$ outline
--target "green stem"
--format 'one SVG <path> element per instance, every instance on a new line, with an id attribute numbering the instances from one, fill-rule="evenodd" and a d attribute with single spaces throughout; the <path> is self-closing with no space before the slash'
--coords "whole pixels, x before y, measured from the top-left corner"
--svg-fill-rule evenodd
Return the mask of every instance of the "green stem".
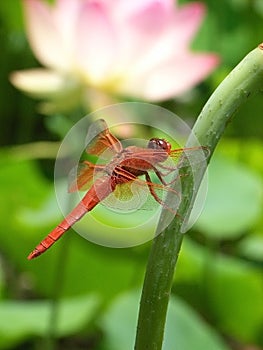
<path id="1" fill-rule="evenodd" d="M 135 346 L 135 350 L 161 350 L 167 310 L 174 272 L 175 267 L 181 246 L 183 236 L 181 232 L 182 220 L 188 213 L 197 189 L 195 184 L 195 193 L 193 194 L 192 176 L 187 176 L 181 178 L 182 186 L 182 200 L 178 210 L 179 216 L 176 216 L 171 224 L 159 235 L 154 239 L 146 271 L 140 306 Z M 193 133 L 198 140 L 203 145 L 208 146 L 211 152 L 210 158 L 227 125 L 238 108 L 252 95 L 263 89 L 263 43 L 259 47 L 250 52 L 230 74 L 225 79 L 219 86 L 207 102 L 200 114 L 193 129 Z M 187 146 L 192 146 L 196 145 L 194 137 L 190 137 L 187 142 Z M 201 169 L 200 181 L 205 170 Z M 165 217 L 165 213 L 162 214 L 161 221 Z"/>

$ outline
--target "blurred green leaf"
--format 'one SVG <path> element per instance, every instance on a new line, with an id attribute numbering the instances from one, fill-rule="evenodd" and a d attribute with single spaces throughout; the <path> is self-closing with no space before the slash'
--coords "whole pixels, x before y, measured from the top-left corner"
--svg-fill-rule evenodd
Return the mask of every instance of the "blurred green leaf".
<path id="1" fill-rule="evenodd" d="M 191 349 L 200 350 L 206 349 L 221 350 L 227 350 L 228 348 L 223 342 L 219 335 L 196 314 L 192 309 L 179 299 L 172 297 L 169 305 L 163 350 L 193 350 Z M 138 293 L 131 292 L 120 296 L 115 300 L 102 319 L 101 324 L 105 332 L 105 336 L 104 343 L 100 350 L 115 350 L 132 349 L 134 344 L 139 300 L 140 299 Z"/>
<path id="2" fill-rule="evenodd" d="M 208 349 L 219 350 L 225 350 L 229 349 L 215 330 L 210 326 L 191 308 L 181 300 L 174 297 L 171 297 L 167 319 L 166 335 L 164 338 L 164 350 L 189 350 L 193 349 L 198 350 Z"/>
<path id="3" fill-rule="evenodd" d="M 263 2 L 260 0 L 255 0 L 254 3 L 255 11 L 260 15 L 261 15 L 262 18 L 263 16 Z"/>
<path id="4" fill-rule="evenodd" d="M 221 258 L 219 257 L 216 262 L 210 261 L 210 272 L 207 278 L 208 289 L 207 290 L 207 301 L 216 321 L 223 332 L 226 332 L 237 338 L 247 342 L 252 341 L 258 337 L 263 320 L 263 284 L 262 275 L 259 270 L 252 268 L 249 264 L 230 258 Z"/>
<path id="5" fill-rule="evenodd" d="M 50 331 L 50 323 L 52 319 L 52 303 L 48 301 L 34 301 L 28 302 L 10 301 L 0 302 L 0 349 L 5 349 L 20 342 L 35 336 L 43 337 L 47 336 Z M 98 298 L 94 296 L 85 296 L 72 299 L 63 300 L 59 303 L 57 313 L 57 328 L 54 324 L 52 330 L 57 337 L 67 336 L 73 334 L 78 331 L 80 331 L 86 327 L 93 318 L 94 314 L 98 307 Z"/>
<path id="6" fill-rule="evenodd" d="M 0 236 L 1 250 L 5 253 L 5 257 L 17 265 L 21 271 L 26 271 L 30 286 L 37 293 L 43 296 L 50 296 L 58 285 L 54 282 L 60 279 L 60 296 L 71 296 L 95 291 L 108 301 L 117 293 L 130 287 L 132 280 L 135 286 L 140 283 L 143 275 L 143 262 L 134 260 L 133 249 L 124 250 L 107 248 L 92 244 L 71 230 L 44 255 L 33 261 L 28 261 L 26 257 L 36 244 L 47 235 L 50 230 L 58 224 L 62 216 L 56 202 L 53 186 L 41 174 L 35 162 L 31 161 L 20 161 L 8 160 L 3 156 L 0 160 L 0 186 L 1 190 L 0 205 L 0 216 L 5 219 L 0 221 Z M 15 286 L 8 286 L 15 289 Z"/>
<path id="7" fill-rule="evenodd" d="M 209 247 L 203 247 L 188 239 L 185 239 L 177 267 L 177 273 L 175 277 L 175 290 L 181 290 L 181 294 L 188 297 L 191 302 L 197 304 L 203 313 L 208 314 L 208 318 L 213 320 L 213 322 L 223 332 L 243 341 L 252 341 L 260 336 L 260 328 L 263 321 L 263 287 L 262 272 L 255 266 L 236 258 L 227 256 L 214 251 Z"/>
<path id="8" fill-rule="evenodd" d="M 0 299 L 2 299 L 4 292 L 5 283 L 4 274 L 2 263 L 1 259 L 0 261 Z"/>
<path id="9" fill-rule="evenodd" d="M 10 2 L 2 1 L 1 3 L 0 10 L 0 14 L 1 20 L 3 20 L 6 26 L 10 30 L 23 30 L 23 23 L 22 14 L 21 1 L 19 0 L 14 0 Z"/>
<path id="10" fill-rule="evenodd" d="M 263 175 L 263 164 L 262 160 L 263 148 L 263 144 L 262 140 L 255 138 L 251 138 L 245 139 L 241 138 L 235 139 L 231 138 L 227 138 L 222 140 L 218 146 L 217 150 L 219 154 L 227 158 L 231 158 L 235 161 L 241 162 L 253 170 L 262 175 Z M 258 96 L 261 103 L 262 106 L 262 97 Z M 243 127 L 247 129 L 247 125 Z M 248 113 L 249 109 L 246 112 Z"/>
<path id="11" fill-rule="evenodd" d="M 75 233 L 74 236 L 69 240 L 70 250 L 68 257 L 69 261 L 66 267 L 63 293 L 66 295 L 72 295 L 82 293 L 86 291 L 98 293 L 104 299 L 106 303 L 110 303 L 112 298 L 122 291 L 138 286 L 142 281 L 144 269 L 144 260 L 137 261 L 131 249 L 117 249 L 107 248 L 91 244 Z"/>
<path id="12" fill-rule="evenodd" d="M 174 281 L 178 283 L 190 283 L 192 284 L 201 283 L 203 277 L 203 273 L 206 257 L 205 252 L 205 248 L 195 243 L 186 236 L 185 235 L 183 242 L 182 247 L 177 264 L 176 273 L 174 277 Z"/>
<path id="13" fill-rule="evenodd" d="M 18 161 L 14 161 L 14 159 L 7 159 L 3 153 L 0 157 L 0 186 L 1 190 L 0 205 L 0 215 L 3 219 L 0 223 L 0 235 L 1 249 L 5 251 L 7 254 L 12 252 L 17 257 L 25 255 L 30 246 L 30 234 L 33 234 L 32 227 L 24 226 L 21 214 L 24 210 L 29 209 L 38 208 L 47 195 L 51 193 L 52 187 L 48 181 L 41 176 L 38 168 L 36 162 Z M 40 221 L 40 225 L 45 226 Z"/>
<path id="14" fill-rule="evenodd" d="M 254 234 L 256 235 L 251 235 L 245 238 L 239 243 L 237 248 L 241 255 L 253 261 L 256 261 L 263 262 L 263 237 L 262 235 L 258 235 Z"/>
<path id="15" fill-rule="evenodd" d="M 58 206 L 54 197 L 54 192 L 51 190 L 47 199 L 42 202 L 40 208 L 23 208 L 20 210 L 18 210 L 17 217 L 20 222 L 24 225 L 30 227 L 40 230 L 38 229 L 42 226 L 45 230 L 46 225 L 49 223 L 53 224 L 56 221 L 60 220 L 61 218 L 60 212 Z"/>
<path id="16" fill-rule="evenodd" d="M 63 139 L 69 130 L 73 127 L 73 123 L 69 120 L 64 115 L 60 114 L 54 114 L 45 119 L 45 123 L 47 127 L 49 130 Z M 77 139 L 76 142 L 78 141 Z"/>
<path id="17" fill-rule="evenodd" d="M 208 194 L 206 200 L 204 210 L 199 219 L 196 225 L 198 229 L 204 232 L 204 234 L 212 238 L 223 239 L 239 236 L 246 230 L 254 224 L 261 214 L 262 200 L 262 181 L 260 177 L 249 168 L 233 160 L 230 160 L 222 156 L 215 156 L 211 162 L 208 172 L 209 178 Z"/>

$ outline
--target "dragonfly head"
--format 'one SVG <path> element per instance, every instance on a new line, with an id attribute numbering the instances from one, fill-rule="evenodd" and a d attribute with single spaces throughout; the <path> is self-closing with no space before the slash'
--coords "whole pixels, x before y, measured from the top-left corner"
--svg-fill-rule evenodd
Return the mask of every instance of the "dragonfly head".
<path id="1" fill-rule="evenodd" d="M 153 138 L 149 140 L 148 144 L 148 148 L 153 149 L 157 149 L 165 151 L 168 155 L 170 153 L 171 149 L 171 144 L 167 141 L 163 139 Z"/>

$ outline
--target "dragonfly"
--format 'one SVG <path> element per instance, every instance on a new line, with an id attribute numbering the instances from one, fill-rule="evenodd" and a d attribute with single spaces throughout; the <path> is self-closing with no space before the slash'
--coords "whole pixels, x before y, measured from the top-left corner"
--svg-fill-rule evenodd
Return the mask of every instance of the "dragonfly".
<path id="1" fill-rule="evenodd" d="M 87 192 L 78 204 L 34 249 L 28 256 L 28 260 L 34 259 L 42 254 L 47 250 L 66 232 L 87 213 L 99 204 L 115 193 L 116 197 L 123 199 L 133 195 L 129 189 L 131 185 L 139 187 L 139 193 L 141 188 L 147 188 L 148 193 L 154 200 L 158 204 L 174 213 L 176 216 L 176 211 L 173 206 L 167 203 L 160 194 L 173 194 L 175 197 L 180 198 L 180 191 L 174 189 L 172 185 L 179 178 L 178 171 L 181 167 L 186 166 L 185 158 L 199 159 L 200 151 L 202 154 L 202 161 L 206 159 L 210 153 L 208 147 L 204 146 L 199 146 L 187 148 L 180 148 L 172 149 L 171 144 L 164 139 L 156 138 L 151 138 L 146 147 L 141 147 L 134 145 L 124 147 L 118 138 L 111 133 L 104 119 L 97 119 L 89 128 L 87 135 L 88 144 L 85 150 L 87 154 L 105 159 L 110 158 L 106 164 L 100 164 L 85 160 L 72 170 L 73 178 L 69 183 L 68 192 L 70 193 L 82 190 Z M 154 174 L 159 183 L 153 182 L 151 173 Z M 167 176 L 172 173 L 175 174 L 174 178 L 167 180 Z M 167 159 L 171 160 L 167 166 Z M 144 179 L 140 179 L 143 175 Z"/>

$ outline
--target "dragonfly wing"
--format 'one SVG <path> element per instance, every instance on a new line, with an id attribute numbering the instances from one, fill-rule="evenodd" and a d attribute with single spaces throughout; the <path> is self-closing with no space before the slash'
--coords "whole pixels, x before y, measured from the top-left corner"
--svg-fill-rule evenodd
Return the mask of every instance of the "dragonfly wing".
<path id="1" fill-rule="evenodd" d="M 102 175 L 103 169 L 104 171 L 104 166 L 100 165 L 94 165 L 93 163 L 86 161 L 84 161 L 70 171 L 68 179 L 68 192 L 72 193 L 81 190 L 81 191 L 88 190 L 97 178 Z"/>
<path id="2" fill-rule="evenodd" d="M 86 139 L 86 153 L 97 156 L 101 155 L 103 152 L 107 151 L 108 156 L 110 152 L 112 156 L 113 155 L 122 151 L 122 146 L 119 140 L 115 136 L 111 134 L 106 123 L 104 119 L 99 119 L 94 122 L 89 128 Z"/>
<path id="3" fill-rule="evenodd" d="M 144 199 L 147 194 L 147 186 L 141 187 L 139 191 L 137 186 L 134 186 L 134 183 L 124 183 L 126 184 L 117 185 L 113 193 L 110 194 L 107 198 L 103 200 L 102 204 L 112 209 L 119 210 L 122 212 L 136 210 L 141 207 Z"/>
<path id="4" fill-rule="evenodd" d="M 103 200 L 102 204 L 113 209 L 118 209 L 122 211 L 124 210 L 129 211 L 141 209 L 146 210 L 155 210 L 160 204 L 164 207 L 168 209 L 175 214 L 180 200 L 180 189 L 173 189 L 169 186 L 165 186 L 162 184 L 153 183 L 149 177 L 146 181 L 138 178 L 134 178 L 131 173 L 131 179 L 125 183 L 117 185 L 113 193 L 108 196 L 105 200 Z M 169 192 L 169 204 L 166 205 L 166 198 Z"/>
<path id="5" fill-rule="evenodd" d="M 196 164 L 201 163 L 206 161 L 210 154 L 210 151 L 208 147 L 200 146 L 198 147 L 194 147 L 178 149 L 172 150 L 169 155 L 173 160 L 177 162 L 177 168 L 181 168 L 187 166 L 192 166 Z"/>

